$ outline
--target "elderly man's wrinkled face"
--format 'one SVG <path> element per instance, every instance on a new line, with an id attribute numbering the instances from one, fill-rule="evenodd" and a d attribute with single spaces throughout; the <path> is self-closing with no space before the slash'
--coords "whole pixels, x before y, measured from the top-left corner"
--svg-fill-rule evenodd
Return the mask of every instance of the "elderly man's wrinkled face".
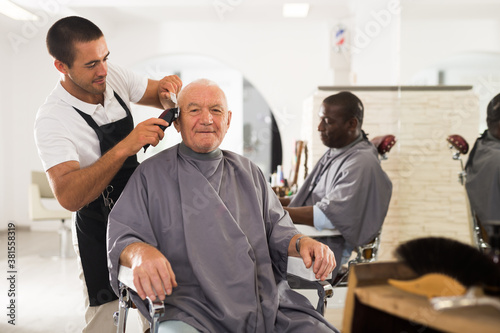
<path id="1" fill-rule="evenodd" d="M 185 87 L 179 98 L 180 116 L 174 123 L 175 128 L 180 132 L 184 143 L 195 152 L 202 153 L 207 153 L 212 151 L 219 147 L 229 127 L 231 119 L 231 111 L 227 111 L 227 102 L 224 94 L 219 87 L 215 86 L 194 83 Z"/>
<path id="2" fill-rule="evenodd" d="M 338 105 L 328 105 L 322 104 L 319 115 L 320 117 L 320 122 L 318 126 L 318 130 L 322 141 L 324 145 L 330 148 L 341 148 L 349 144 L 351 139 L 350 133 L 355 127 L 353 129 L 353 124 L 351 120 L 344 120 L 344 114 L 343 107 Z"/>

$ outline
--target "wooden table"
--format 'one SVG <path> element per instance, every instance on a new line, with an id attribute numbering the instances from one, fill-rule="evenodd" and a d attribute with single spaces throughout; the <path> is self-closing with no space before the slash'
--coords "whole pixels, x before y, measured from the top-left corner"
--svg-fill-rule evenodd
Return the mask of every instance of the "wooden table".
<path id="1" fill-rule="evenodd" d="M 387 278 L 394 278 L 404 280 L 412 279 L 417 277 L 413 271 L 402 263 L 394 262 L 383 262 L 379 263 L 359 264 L 353 267 L 350 274 L 343 321 L 343 333 L 396 332 L 412 333 L 446 332 L 500 333 L 500 310 L 486 306 L 480 306 L 438 311 L 434 310 L 426 297 L 416 295 L 406 292 L 387 284 Z"/>

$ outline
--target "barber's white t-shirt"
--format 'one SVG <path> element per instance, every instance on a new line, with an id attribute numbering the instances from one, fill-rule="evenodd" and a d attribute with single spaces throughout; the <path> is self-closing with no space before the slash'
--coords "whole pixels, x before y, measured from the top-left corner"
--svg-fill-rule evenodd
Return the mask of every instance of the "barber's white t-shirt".
<path id="1" fill-rule="evenodd" d="M 79 161 L 81 169 L 90 165 L 101 157 L 99 142 L 96 133 L 73 107 L 75 107 L 81 111 L 90 115 L 99 126 L 119 120 L 126 116 L 126 112 L 115 97 L 113 92 L 115 91 L 130 109 L 130 102 L 136 102 L 140 100 L 146 91 L 148 80 L 130 71 L 108 62 L 107 84 L 104 96 L 104 106 L 86 103 L 69 94 L 59 82 L 38 111 L 34 128 L 35 140 L 44 170 L 47 170 L 54 166 L 67 161 Z"/>

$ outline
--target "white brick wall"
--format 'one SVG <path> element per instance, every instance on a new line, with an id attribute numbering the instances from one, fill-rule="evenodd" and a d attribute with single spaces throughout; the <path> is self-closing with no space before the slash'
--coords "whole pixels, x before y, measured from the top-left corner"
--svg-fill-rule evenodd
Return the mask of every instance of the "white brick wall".
<path id="1" fill-rule="evenodd" d="M 397 144 L 388 155 L 389 159 L 382 162 L 382 166 L 393 182 L 393 194 L 389 210 L 383 228 L 381 240 L 380 259 L 393 259 L 393 249 L 400 243 L 414 238 L 428 236 L 445 236 L 471 244 L 464 188 L 459 184 L 457 175 L 460 170 L 460 163 L 452 159 L 446 137 L 451 134 L 461 134 L 472 146 L 478 134 L 479 111 L 478 98 L 473 92 L 471 87 L 402 87 L 400 91 L 393 87 L 333 87 L 333 89 L 318 89 L 304 104 L 302 139 L 308 141 L 309 153 L 309 171 L 326 149 L 320 140 L 317 130 L 319 106 L 324 98 L 341 90 L 349 90 L 358 96 L 363 102 L 365 109 L 363 128 L 370 138 L 385 134 L 394 134 L 397 139 Z"/>

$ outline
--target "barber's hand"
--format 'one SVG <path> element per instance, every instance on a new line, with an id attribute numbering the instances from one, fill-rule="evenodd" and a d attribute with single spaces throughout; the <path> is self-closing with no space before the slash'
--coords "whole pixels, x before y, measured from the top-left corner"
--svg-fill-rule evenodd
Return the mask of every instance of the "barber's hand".
<path id="1" fill-rule="evenodd" d="M 116 145 L 116 149 L 123 150 L 126 156 L 131 156 L 137 153 L 141 148 L 147 144 L 155 146 L 162 140 L 164 136 L 164 131 L 158 126 L 167 126 L 170 124 L 163 119 L 157 118 L 151 118 L 140 123 L 121 141 Z"/>
<path id="2" fill-rule="evenodd" d="M 170 93 L 175 93 L 177 96 L 182 87 L 182 82 L 180 78 L 176 75 L 170 75 L 172 76 L 167 76 L 160 80 L 158 86 L 158 94 L 160 101 L 162 105 L 165 109 L 175 107 L 175 104 L 171 100 Z"/>
<path id="3" fill-rule="evenodd" d="M 315 273 L 315 277 L 320 280 L 324 281 L 327 277 L 334 269 L 336 267 L 336 263 L 335 258 L 333 253 L 328 246 L 313 239 L 309 237 L 303 237 L 300 242 L 300 254 L 307 268 L 311 267 L 313 260 L 314 260 L 313 272 Z"/>
<path id="4" fill-rule="evenodd" d="M 165 298 L 165 294 L 170 295 L 174 287 L 177 287 L 177 284 L 174 273 L 169 262 L 161 252 L 152 246 L 142 243 L 134 243 L 129 246 L 137 246 L 133 251 L 134 255 L 130 258 L 130 262 L 134 278 L 134 284 L 137 290 L 138 295 L 144 300 L 147 296 L 152 300 L 156 300 L 155 291 L 156 289 L 159 299 L 163 301 Z"/>

